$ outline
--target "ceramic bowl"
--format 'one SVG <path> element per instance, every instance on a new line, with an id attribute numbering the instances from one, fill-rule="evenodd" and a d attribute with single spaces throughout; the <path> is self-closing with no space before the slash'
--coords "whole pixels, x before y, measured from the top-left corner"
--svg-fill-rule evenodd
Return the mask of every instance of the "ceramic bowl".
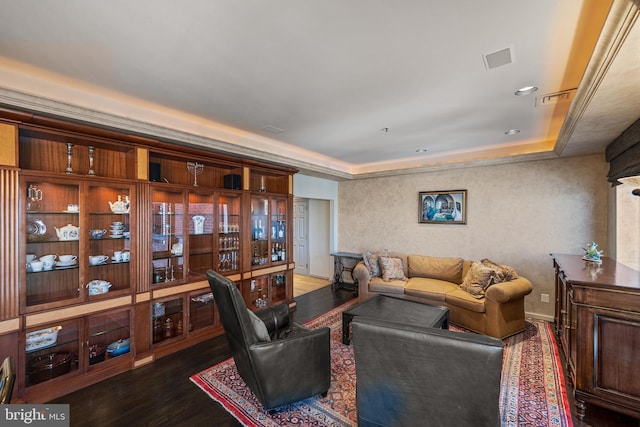
<path id="1" fill-rule="evenodd" d="M 102 294 L 107 293 L 112 285 L 111 283 L 103 280 L 93 280 L 86 285 L 89 291 L 89 295 L 98 295 Z"/>

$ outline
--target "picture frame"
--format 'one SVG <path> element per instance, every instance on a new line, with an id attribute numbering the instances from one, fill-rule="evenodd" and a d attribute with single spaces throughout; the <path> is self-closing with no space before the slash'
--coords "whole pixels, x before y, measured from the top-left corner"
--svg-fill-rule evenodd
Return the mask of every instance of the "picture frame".
<path id="1" fill-rule="evenodd" d="M 418 214 L 419 223 L 436 224 L 466 224 L 466 210 L 467 190 L 452 190 L 450 191 L 429 191 L 419 192 L 418 206 L 419 210 Z"/>

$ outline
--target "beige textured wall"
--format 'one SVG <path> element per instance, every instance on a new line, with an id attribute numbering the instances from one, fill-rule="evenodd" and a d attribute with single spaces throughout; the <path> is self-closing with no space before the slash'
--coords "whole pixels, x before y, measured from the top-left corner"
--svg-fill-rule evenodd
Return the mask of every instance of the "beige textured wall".
<path id="1" fill-rule="evenodd" d="M 550 318 L 554 312 L 554 275 L 550 253 L 567 253 L 582 254 L 582 248 L 593 239 L 607 254 L 607 198 L 609 185 L 606 180 L 608 167 L 602 155 L 538 161 L 492 166 L 471 167 L 452 170 L 339 182 L 339 250 L 354 252 L 385 249 L 416 254 L 473 259 L 489 258 L 498 263 L 510 265 L 520 274 L 530 279 L 535 290 L 526 298 L 525 307 L 526 313 Z M 418 224 L 418 193 L 422 191 L 467 189 L 467 225 Z M 540 303 L 540 293 L 550 294 L 550 303 Z"/>
<path id="2" fill-rule="evenodd" d="M 632 195 L 633 186 L 624 184 L 615 187 L 616 205 L 616 251 L 616 257 L 617 261 L 637 270 L 640 270 L 640 220 L 640 197 Z"/>

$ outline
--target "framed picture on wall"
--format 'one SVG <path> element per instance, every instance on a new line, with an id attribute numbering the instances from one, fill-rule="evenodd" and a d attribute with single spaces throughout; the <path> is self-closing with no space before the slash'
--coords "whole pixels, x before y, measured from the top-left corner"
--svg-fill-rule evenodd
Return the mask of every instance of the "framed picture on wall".
<path id="1" fill-rule="evenodd" d="M 466 204 L 467 190 L 455 190 L 451 191 L 431 191 L 419 192 L 419 223 L 446 224 L 466 224 Z"/>

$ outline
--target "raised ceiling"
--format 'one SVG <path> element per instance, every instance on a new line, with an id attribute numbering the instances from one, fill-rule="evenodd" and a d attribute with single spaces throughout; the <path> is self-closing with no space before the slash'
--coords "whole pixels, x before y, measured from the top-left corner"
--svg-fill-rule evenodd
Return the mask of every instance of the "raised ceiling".
<path id="1" fill-rule="evenodd" d="M 183 2 L 150 0 L 97 2 L 24 0 L 3 3 L 0 18 L 0 103 L 169 139 L 292 165 L 310 173 L 339 178 L 351 178 L 476 163 L 602 153 L 607 144 L 640 116 L 639 31 L 632 26 L 639 11 L 637 0 L 532 0 L 444 1 L 406 0 L 399 2 L 362 0 L 338 1 L 315 0 L 301 1 L 218 0 Z M 513 92 L 530 84 L 540 88 L 533 95 L 518 97 Z M 516 135 L 505 135 L 508 129 L 519 129 Z"/>

